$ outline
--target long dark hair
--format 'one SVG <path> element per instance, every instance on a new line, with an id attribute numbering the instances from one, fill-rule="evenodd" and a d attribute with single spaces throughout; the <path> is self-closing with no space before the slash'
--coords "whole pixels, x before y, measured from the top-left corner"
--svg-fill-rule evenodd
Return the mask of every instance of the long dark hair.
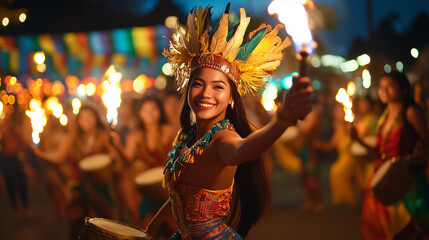
<path id="1" fill-rule="evenodd" d="M 255 156 L 255 158 L 251 161 L 238 165 L 234 178 L 234 193 L 231 202 L 231 213 L 227 221 L 228 225 L 233 228 L 244 238 L 248 233 L 250 229 L 262 215 L 267 208 L 271 200 L 270 185 L 261 156 Z M 235 103 L 234 110 L 227 106 L 226 116 L 233 125 L 237 133 L 244 139 L 252 132 L 245 111 L 244 105 L 235 85 L 231 80 L 229 80 L 232 96 Z M 191 110 L 189 104 L 186 104 L 191 83 L 189 83 L 182 100 L 183 102 L 180 120 L 181 125 L 184 132 L 188 132 L 191 128 L 191 120 L 190 116 Z"/>
<path id="2" fill-rule="evenodd" d="M 148 95 L 144 96 L 138 101 L 134 113 L 135 111 L 135 116 L 137 120 L 137 128 L 144 130 L 145 130 L 144 122 L 141 119 L 139 113 L 140 115 L 140 110 L 144 103 L 148 102 L 152 102 L 155 103 L 158 108 L 160 112 L 160 118 L 158 122 L 159 125 L 162 125 L 167 123 L 167 121 L 164 109 L 162 104 L 158 97 L 157 97 L 154 95 Z"/>

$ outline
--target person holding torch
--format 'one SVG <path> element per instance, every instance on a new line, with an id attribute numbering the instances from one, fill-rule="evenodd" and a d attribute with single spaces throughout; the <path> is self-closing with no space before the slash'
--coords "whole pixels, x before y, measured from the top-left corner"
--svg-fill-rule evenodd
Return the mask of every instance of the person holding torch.
<path id="1" fill-rule="evenodd" d="M 154 237 L 159 225 L 167 218 L 174 216 L 178 229 L 171 239 L 243 239 L 261 215 L 269 202 L 269 185 L 260 156 L 267 149 L 279 138 L 288 127 L 295 124 L 297 120 L 305 117 L 312 110 L 311 99 L 312 89 L 309 78 L 295 75 L 292 87 L 285 97 L 283 106 L 278 110 L 277 118 L 258 130 L 251 132 L 242 100 L 242 95 L 248 94 L 265 85 L 265 81 L 278 67 L 283 57 L 282 51 L 289 45 L 289 40 L 283 40 L 277 35 L 281 25 L 272 28 L 265 24 L 250 33 L 247 42 L 243 44 L 243 38 L 250 20 L 244 9 L 240 9 L 240 21 L 230 32 L 229 21 L 229 3 L 216 28 L 210 25 L 211 15 L 211 8 L 194 8 L 189 14 L 186 28 L 179 27 L 170 42 L 170 48 L 164 52 L 172 65 L 178 85 L 184 94 L 184 102 L 181 113 L 181 128 L 174 143 L 174 150 L 168 154 L 169 160 L 165 168 L 164 184 L 169 189 L 170 197 L 145 230 Z M 191 114 L 195 117 L 195 121 L 191 121 Z"/>

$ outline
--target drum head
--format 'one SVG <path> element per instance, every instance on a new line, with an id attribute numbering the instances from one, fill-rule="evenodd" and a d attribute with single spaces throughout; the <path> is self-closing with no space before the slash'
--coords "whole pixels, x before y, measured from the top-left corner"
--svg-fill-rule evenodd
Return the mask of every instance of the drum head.
<path id="1" fill-rule="evenodd" d="M 370 187 L 372 188 L 376 186 L 387 173 L 389 170 L 392 164 L 392 161 L 388 161 L 390 160 L 386 161 L 385 161 L 377 171 L 374 176 L 371 182 L 371 183 Z"/>
<path id="2" fill-rule="evenodd" d="M 368 151 L 367 148 L 366 148 L 358 142 L 356 141 L 354 141 L 351 146 L 350 149 L 351 153 L 355 156 L 360 157 L 368 155 Z M 366 136 L 362 138 L 362 141 L 367 145 L 371 147 L 375 147 L 376 143 L 376 136 Z"/>
<path id="3" fill-rule="evenodd" d="M 156 167 L 143 172 L 138 175 L 135 179 L 135 183 L 138 185 L 147 185 L 157 183 L 163 182 L 162 181 L 164 177 L 163 170 L 164 172 L 164 167 Z"/>
<path id="4" fill-rule="evenodd" d="M 362 141 L 366 144 L 371 147 L 375 147 L 376 145 L 376 136 L 374 135 L 370 135 L 372 136 L 367 136 L 363 137 Z"/>
<path id="5" fill-rule="evenodd" d="M 294 126 L 289 126 L 281 136 L 280 139 L 283 141 L 291 141 L 295 139 L 299 136 L 299 131 L 298 127 Z"/>
<path id="6" fill-rule="evenodd" d="M 356 141 L 351 144 L 350 150 L 352 154 L 352 155 L 360 157 L 361 156 L 366 156 L 368 154 L 368 150 L 362 145 L 358 142 L 357 143 Z"/>
<path id="7" fill-rule="evenodd" d="M 106 154 L 95 154 L 97 155 L 92 155 L 82 159 L 79 163 L 80 168 L 84 170 L 90 171 L 93 170 L 100 169 L 107 166 L 111 163 L 111 159 L 110 155 Z"/>
<path id="8" fill-rule="evenodd" d="M 115 221 L 109 219 L 97 218 L 90 218 L 89 220 L 88 218 L 88 223 L 94 225 L 103 231 L 122 238 L 127 239 L 150 239 L 148 235 L 142 230 L 138 228 L 127 225 L 126 224 Z"/>

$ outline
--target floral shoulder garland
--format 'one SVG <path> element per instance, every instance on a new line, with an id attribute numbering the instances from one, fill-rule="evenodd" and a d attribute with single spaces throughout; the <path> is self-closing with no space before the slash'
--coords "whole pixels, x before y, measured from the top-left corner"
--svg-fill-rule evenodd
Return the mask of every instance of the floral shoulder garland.
<path id="1" fill-rule="evenodd" d="M 185 168 L 187 164 L 191 164 L 195 162 L 194 161 L 195 155 L 201 155 L 205 148 L 206 148 L 216 132 L 226 129 L 233 130 L 234 128 L 228 119 L 224 119 L 213 126 L 202 138 L 197 141 L 189 148 L 185 145 L 195 136 L 196 132 L 196 123 L 192 124 L 191 131 L 187 133 L 183 133 L 182 130 L 179 132 L 174 143 L 174 150 L 168 154 L 168 161 L 164 170 L 164 176 L 165 182 L 169 182 L 172 180 L 177 180 Z M 186 148 L 185 152 L 178 158 L 178 154 L 183 150 L 181 149 Z"/>

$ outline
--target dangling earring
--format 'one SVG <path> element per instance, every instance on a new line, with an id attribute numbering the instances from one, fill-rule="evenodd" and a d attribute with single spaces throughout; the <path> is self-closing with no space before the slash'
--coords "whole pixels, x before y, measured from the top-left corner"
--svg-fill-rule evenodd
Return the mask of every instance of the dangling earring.
<path id="1" fill-rule="evenodd" d="M 234 100 L 231 104 L 231 109 L 234 109 L 234 104 L 235 104 Z"/>

